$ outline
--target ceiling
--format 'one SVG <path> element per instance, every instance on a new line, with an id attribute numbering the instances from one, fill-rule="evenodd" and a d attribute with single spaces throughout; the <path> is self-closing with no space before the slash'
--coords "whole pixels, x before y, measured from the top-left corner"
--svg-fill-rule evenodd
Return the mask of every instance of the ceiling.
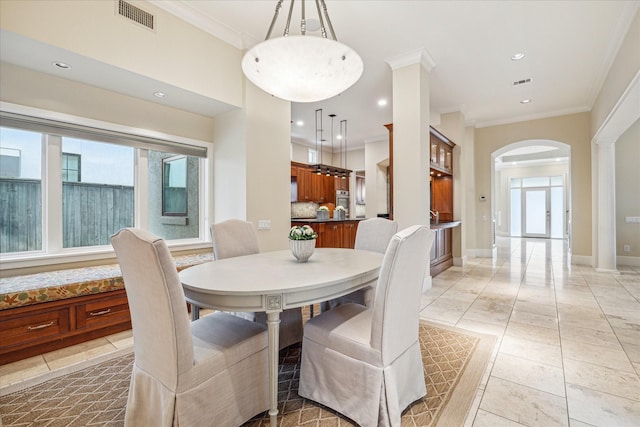
<path id="1" fill-rule="evenodd" d="M 468 125 L 479 127 L 590 110 L 621 42 L 640 3 L 633 1 L 405 1 L 327 0 L 328 11 L 338 39 L 358 52 L 364 61 L 364 74 L 357 83 L 340 95 L 319 103 L 292 103 L 292 140 L 315 145 L 315 110 L 321 108 L 324 114 L 324 128 L 328 130 L 330 114 L 335 114 L 336 132 L 340 120 L 347 119 L 349 149 L 360 147 L 367 142 L 386 138 L 385 124 L 392 122 L 392 71 L 385 60 L 422 50 L 436 63 L 429 75 L 431 124 L 439 124 L 439 114 L 461 110 Z M 228 106 L 135 74 L 67 52 L 58 52 L 51 46 L 14 35 L 10 39 L 4 30 L 1 38 L 2 60 L 53 74 L 51 62 L 63 58 L 84 63 L 91 71 L 76 66 L 64 77 L 208 116 L 228 110 Z M 148 0 L 154 4 L 241 49 L 246 49 L 263 40 L 275 8 L 276 0 L 180 0 L 172 1 Z M 282 31 L 290 1 L 285 1 L 274 34 Z M 292 23 L 292 34 L 299 26 L 300 6 L 296 1 Z M 307 0 L 307 19 L 317 18 L 313 4 Z M 151 90 L 170 93 L 169 97 L 160 99 L 150 96 Z M 519 52 L 526 54 L 523 60 L 513 62 L 510 56 Z M 532 78 L 530 83 L 514 86 L 512 82 Z M 376 102 L 385 98 L 388 104 L 382 107 Z M 527 98 L 532 100 L 527 105 L 519 102 Z M 324 134 L 330 145 L 330 132 Z"/>

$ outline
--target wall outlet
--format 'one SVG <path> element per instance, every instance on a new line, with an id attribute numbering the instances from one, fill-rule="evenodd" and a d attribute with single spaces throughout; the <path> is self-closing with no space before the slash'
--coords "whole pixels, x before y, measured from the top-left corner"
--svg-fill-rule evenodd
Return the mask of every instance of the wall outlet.
<path id="1" fill-rule="evenodd" d="M 626 252 L 630 252 L 630 245 L 624 245 L 623 247 L 623 251 Z"/>
<path id="2" fill-rule="evenodd" d="M 628 216 L 626 217 L 625 218 L 625 223 L 640 223 L 640 216 Z"/>
<path id="3" fill-rule="evenodd" d="M 270 230 L 271 228 L 271 221 L 269 220 L 258 220 L 258 230 Z"/>

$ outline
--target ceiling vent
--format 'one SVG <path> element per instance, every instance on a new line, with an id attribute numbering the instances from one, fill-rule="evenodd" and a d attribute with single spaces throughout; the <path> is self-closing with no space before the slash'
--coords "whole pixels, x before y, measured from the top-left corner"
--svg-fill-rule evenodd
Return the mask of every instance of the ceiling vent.
<path id="1" fill-rule="evenodd" d="M 155 16 L 123 0 L 118 0 L 117 4 L 118 8 L 118 14 L 143 26 L 149 29 L 154 30 Z"/>
<path id="2" fill-rule="evenodd" d="M 521 85 L 524 84 L 529 83 L 533 80 L 531 78 L 527 78 L 522 80 L 516 81 L 513 82 L 513 86 Z"/>

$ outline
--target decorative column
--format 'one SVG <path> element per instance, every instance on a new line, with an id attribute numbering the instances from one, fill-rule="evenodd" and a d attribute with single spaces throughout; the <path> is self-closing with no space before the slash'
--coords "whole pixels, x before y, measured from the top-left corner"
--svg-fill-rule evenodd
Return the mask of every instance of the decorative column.
<path id="1" fill-rule="evenodd" d="M 424 49 L 385 60 L 393 70 L 393 198 L 393 217 L 398 223 L 398 228 L 402 229 L 415 224 L 429 224 L 429 114 L 429 72 L 435 64 Z"/>
<path id="2" fill-rule="evenodd" d="M 598 197 L 597 242 L 597 259 L 596 270 L 602 272 L 617 272 L 616 263 L 616 238 L 615 215 L 616 202 L 615 199 L 615 139 L 608 138 L 595 141 L 598 148 L 598 175 L 597 179 Z"/>

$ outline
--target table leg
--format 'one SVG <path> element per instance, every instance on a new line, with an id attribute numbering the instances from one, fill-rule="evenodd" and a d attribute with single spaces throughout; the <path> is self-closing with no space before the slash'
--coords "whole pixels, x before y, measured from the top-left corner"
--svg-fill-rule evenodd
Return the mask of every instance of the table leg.
<path id="1" fill-rule="evenodd" d="M 270 427 L 277 427 L 278 401 L 278 375 L 279 353 L 279 334 L 280 312 L 275 311 L 267 313 L 267 321 L 269 342 L 268 344 L 269 382 L 270 404 L 269 414 L 270 416 Z"/>

